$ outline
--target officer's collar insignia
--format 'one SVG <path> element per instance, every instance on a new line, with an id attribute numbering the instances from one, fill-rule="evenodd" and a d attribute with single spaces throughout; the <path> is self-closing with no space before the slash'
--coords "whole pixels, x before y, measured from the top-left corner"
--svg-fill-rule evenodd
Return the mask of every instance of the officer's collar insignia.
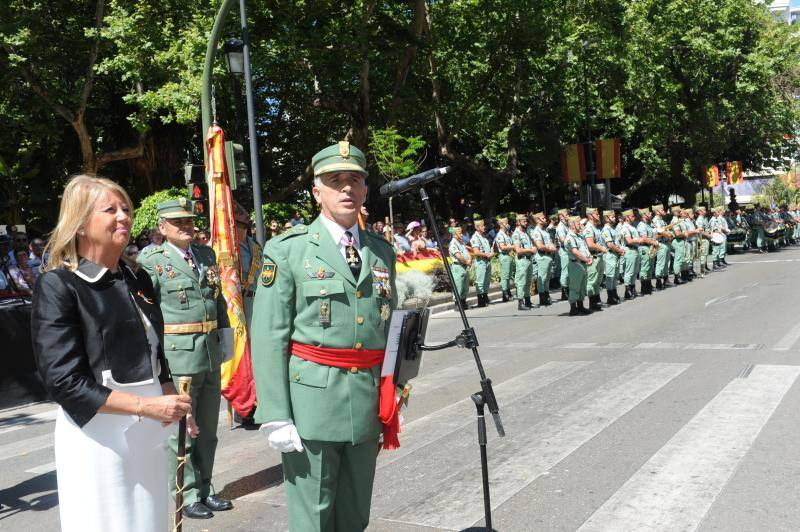
<path id="1" fill-rule="evenodd" d="M 277 266 L 269 257 L 265 257 L 264 263 L 262 269 L 260 277 L 261 279 L 261 283 L 264 287 L 268 287 L 272 285 L 276 277 L 277 271 Z"/>
<path id="2" fill-rule="evenodd" d="M 341 158 L 348 159 L 350 156 L 350 145 L 348 141 L 341 141 L 338 143 L 340 155 L 343 157 Z"/>

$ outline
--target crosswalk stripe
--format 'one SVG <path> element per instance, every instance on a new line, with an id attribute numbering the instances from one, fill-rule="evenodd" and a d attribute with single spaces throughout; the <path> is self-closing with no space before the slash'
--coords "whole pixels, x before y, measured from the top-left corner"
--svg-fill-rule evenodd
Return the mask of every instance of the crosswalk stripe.
<path id="1" fill-rule="evenodd" d="M 40 466 L 34 467 L 25 471 L 27 473 L 35 474 L 37 475 L 44 474 L 52 472 L 56 470 L 56 464 L 53 460 L 53 462 L 47 463 Z"/>
<path id="2" fill-rule="evenodd" d="M 47 411 L 34 414 L 14 415 L 16 416 L 0 419 L 0 434 L 12 432 L 33 424 L 54 421 L 57 415 L 58 409 L 53 409 Z"/>
<path id="3" fill-rule="evenodd" d="M 585 532 L 615 530 L 637 531 L 656 530 L 694 530 L 732 475 L 758 435 L 800 373 L 800 366 L 765 366 L 755 366 L 747 378 L 734 379 L 594 513 L 580 529 Z"/>
<path id="4" fill-rule="evenodd" d="M 401 447 L 397 450 L 382 452 L 379 457 L 378 468 L 382 468 L 462 428 L 475 423 L 475 405 L 468 397 L 403 426 L 400 436 Z M 592 364 L 592 361 L 551 361 L 494 386 L 495 395 L 501 412 L 511 404 L 530 395 L 536 391 Z M 242 497 L 246 500 L 271 501 L 277 503 L 284 503 L 283 484 Z"/>
<path id="5" fill-rule="evenodd" d="M 798 323 L 787 333 L 778 341 L 773 350 L 778 350 L 785 351 L 791 349 L 796 342 L 800 339 L 800 323 Z"/>
<path id="6" fill-rule="evenodd" d="M 412 381 L 413 388 L 412 395 L 416 397 L 422 394 L 428 393 L 439 390 L 442 385 L 452 384 L 462 379 L 473 375 L 477 375 L 477 371 L 475 361 L 471 359 L 445 368 L 440 370 L 422 375 Z M 483 359 L 482 363 L 485 369 L 489 369 L 500 365 L 501 360 L 497 359 Z"/>
<path id="7" fill-rule="evenodd" d="M 506 501 L 545 472 L 593 438 L 647 398 L 686 370 L 690 364 L 643 363 L 628 371 L 533 426 L 528 426 L 520 418 L 513 433 L 509 427 L 509 437 L 502 440 L 494 440 L 490 446 L 489 471 L 492 493 L 492 502 L 495 507 Z M 483 512 L 481 484 L 473 463 L 448 463 L 444 457 L 438 471 L 452 471 L 447 477 L 424 485 L 424 489 L 392 507 L 386 514 L 377 516 L 405 523 L 458 530 L 471 526 L 482 518 Z"/>
<path id="8" fill-rule="evenodd" d="M 0 461 L 18 457 L 53 446 L 54 442 L 54 435 L 51 431 L 46 434 L 6 444 L 0 446 Z"/>

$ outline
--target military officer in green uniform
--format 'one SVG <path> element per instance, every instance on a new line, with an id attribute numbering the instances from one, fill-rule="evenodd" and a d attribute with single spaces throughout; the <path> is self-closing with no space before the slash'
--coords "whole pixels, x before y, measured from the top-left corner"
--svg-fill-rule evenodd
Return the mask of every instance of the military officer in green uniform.
<path id="1" fill-rule="evenodd" d="M 722 207 L 717 207 L 713 209 L 713 216 L 709 223 L 708 229 L 716 243 L 712 242 L 712 271 L 723 268 L 725 267 L 721 262 L 721 250 L 724 244 L 723 228 L 725 227 L 723 223 L 722 212 L 723 211 Z"/>
<path id="2" fill-rule="evenodd" d="M 686 228 L 685 233 L 687 236 L 686 240 L 687 242 L 685 261 L 687 263 L 688 273 L 687 281 L 692 281 L 696 274 L 694 270 L 694 263 L 697 255 L 698 243 L 698 238 L 699 232 L 694 221 L 694 210 L 690 208 L 685 210 L 684 224 Z"/>
<path id="3" fill-rule="evenodd" d="M 635 282 L 639 265 L 638 247 L 644 243 L 633 224 L 635 217 L 634 213 L 632 209 L 626 209 L 622 214 L 624 222 L 620 231 L 623 247 L 625 250 L 625 266 L 624 277 L 625 291 L 624 298 L 627 300 L 633 299 L 638 295 L 635 288 Z"/>
<path id="4" fill-rule="evenodd" d="M 194 237 L 194 216 L 191 202 L 184 198 L 158 203 L 159 229 L 165 236 L 165 242 L 151 248 L 139 255 L 138 261 L 151 278 L 164 319 L 164 348 L 176 385 L 179 376 L 190 376 L 192 380 L 190 391 L 193 407 L 193 416 L 200 430 L 198 438 L 186 440 L 186 461 L 184 473 L 183 514 L 190 518 L 211 518 L 214 511 L 223 511 L 232 508 L 231 502 L 216 495 L 211 484 L 217 440 L 217 428 L 220 403 L 220 365 L 229 346 L 223 348 L 221 330 L 229 327 L 227 308 L 221 291 L 215 253 L 210 247 L 191 243 Z M 177 462 L 177 434 L 170 437 L 170 481 L 173 497 L 175 492 L 175 473 Z"/>
<path id="5" fill-rule="evenodd" d="M 262 248 L 250 235 L 251 220 L 246 210 L 238 203 L 234 203 L 234 215 L 237 238 L 239 245 L 239 256 L 240 278 L 243 301 L 248 330 L 249 332 L 252 316 L 252 310 L 255 293 L 258 285 L 257 280 L 261 270 Z"/>
<path id="6" fill-rule="evenodd" d="M 450 228 L 451 238 L 448 248 L 448 251 L 452 262 L 451 267 L 455 283 L 454 292 L 454 297 L 460 300 L 464 310 L 469 308 L 467 301 L 469 290 L 469 268 L 472 264 L 473 260 L 467 246 L 463 244 L 462 240 L 463 236 L 463 228 L 459 226 Z"/>
<path id="7" fill-rule="evenodd" d="M 673 217 L 671 221 L 674 236 L 672 242 L 672 247 L 674 254 L 673 264 L 674 284 L 677 286 L 685 283 L 688 279 L 688 269 L 685 261 L 686 251 L 686 227 L 682 220 L 685 213 L 680 206 L 673 206 L 671 210 Z"/>
<path id="8" fill-rule="evenodd" d="M 582 230 L 579 216 L 573 216 L 567 218 L 569 231 L 563 244 L 569 255 L 568 263 L 569 273 L 569 292 L 570 316 L 590 314 L 592 312 L 584 307 L 583 299 L 586 295 L 587 283 L 587 267 L 592 265 L 593 258 L 584 239 L 581 235 Z"/>
<path id="9" fill-rule="evenodd" d="M 569 214 L 567 209 L 559 209 L 557 213 L 559 217 L 559 222 L 556 228 L 556 243 L 558 252 L 560 271 L 561 301 L 568 300 L 569 272 L 569 257 L 566 249 L 564 246 L 564 242 L 569 232 L 568 222 Z"/>
<path id="10" fill-rule="evenodd" d="M 485 235 L 486 227 L 483 219 L 476 219 L 474 222 L 475 231 L 470 240 L 470 244 L 475 257 L 474 262 L 474 266 L 476 277 L 477 307 L 485 307 L 490 304 L 489 299 L 488 292 L 491 279 L 491 260 L 495 255 L 489 242 Z"/>
<path id="11" fill-rule="evenodd" d="M 582 235 L 587 244 L 588 249 L 593 259 L 591 264 L 587 269 L 587 293 L 589 300 L 589 308 L 592 310 L 602 310 L 600 295 L 600 286 L 605 277 L 603 256 L 608 250 L 604 243 L 601 232 L 600 225 L 600 217 L 596 208 L 589 206 L 586 210 L 587 222 Z"/>
<path id="12" fill-rule="evenodd" d="M 711 237 L 709 221 L 706 216 L 707 212 L 705 206 L 698 206 L 698 216 L 695 222 L 695 224 L 700 232 L 698 236 L 699 238 L 698 245 L 700 246 L 699 250 L 700 264 L 700 277 L 704 278 L 705 274 L 708 270 L 707 261 L 710 250 L 710 239 Z"/>
<path id="13" fill-rule="evenodd" d="M 644 295 L 652 294 L 653 284 L 652 286 L 653 263 L 659 244 L 655 239 L 655 233 L 649 223 L 651 214 L 649 207 L 638 208 L 640 220 L 636 227 L 638 233 L 642 242 L 638 249 L 640 263 L 639 276 L 641 287 L 641 293 Z"/>
<path id="14" fill-rule="evenodd" d="M 656 290 L 662 290 L 668 286 L 670 254 L 671 249 L 670 242 L 672 238 L 672 233 L 667 230 L 667 225 L 664 219 L 665 211 L 663 205 L 659 204 L 651 207 L 654 216 L 650 224 L 653 229 L 656 239 L 660 245 L 657 251 L 654 273 L 656 280 Z"/>
<path id="15" fill-rule="evenodd" d="M 525 214 L 519 213 L 516 219 L 516 227 L 512 235 L 512 241 L 516 255 L 515 268 L 515 283 L 516 295 L 518 302 L 518 310 L 530 310 L 533 306 L 530 297 L 531 293 L 532 267 L 532 257 L 535 252 L 535 249 L 527 233 L 528 220 Z"/>
<path id="16" fill-rule="evenodd" d="M 254 307 L 252 344 L 254 376 L 259 403 L 255 417 L 272 448 L 281 451 L 290 530 L 294 532 L 319 531 L 362 531 L 368 526 L 375 466 L 383 424 L 379 412 L 379 384 L 390 315 L 396 303 L 395 284 L 395 253 L 391 244 L 377 234 L 358 229 L 358 212 L 366 197 L 366 161 L 362 152 L 345 141 L 318 152 L 312 159 L 314 174 L 313 196 L 321 208 L 321 215 L 309 225 L 300 224 L 266 242 Z"/>
<path id="17" fill-rule="evenodd" d="M 620 300 L 616 286 L 618 274 L 618 260 L 624 253 L 616 226 L 616 213 L 612 210 L 604 211 L 605 224 L 601 232 L 601 236 L 603 243 L 607 250 L 603 257 L 604 265 L 605 283 L 607 295 L 607 305 L 613 305 L 619 304 Z"/>
<path id="18" fill-rule="evenodd" d="M 503 296 L 501 301 L 506 302 L 513 299 L 510 288 L 510 281 L 512 265 L 511 253 L 513 250 L 513 245 L 509 231 L 509 222 L 507 217 L 501 217 L 497 219 L 499 229 L 494 239 L 493 245 L 495 250 L 499 253 L 499 259 L 501 270 L 501 289 Z"/>
<path id="19" fill-rule="evenodd" d="M 539 212 L 534 215 L 534 220 L 536 225 L 532 233 L 532 241 L 537 250 L 536 259 L 536 268 L 537 288 L 540 305 L 548 306 L 553 303 L 550 298 L 549 289 L 554 259 L 557 253 L 557 249 L 551 238 L 549 231 L 547 229 L 547 218 L 543 212 Z"/>

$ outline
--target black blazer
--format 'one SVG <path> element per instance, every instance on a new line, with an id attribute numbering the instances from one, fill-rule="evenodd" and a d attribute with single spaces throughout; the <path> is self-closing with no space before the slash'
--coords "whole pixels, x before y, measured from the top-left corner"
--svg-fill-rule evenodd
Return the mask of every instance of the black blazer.
<path id="1" fill-rule="evenodd" d="M 160 365 L 159 382 L 170 382 L 170 373 L 163 349 L 163 320 L 149 276 L 143 269 L 136 271 L 122 261 L 116 273 L 82 258 L 75 272 L 63 268 L 46 272 L 38 280 L 33 297 L 32 332 L 34 355 L 39 373 L 51 398 L 61 406 L 79 426 L 85 425 L 105 402 L 112 390 L 102 385 L 102 371 L 109 370 L 117 383 L 132 383 L 151 379 L 153 375 L 149 345 L 143 324 L 131 295 L 159 335 L 158 358 Z"/>

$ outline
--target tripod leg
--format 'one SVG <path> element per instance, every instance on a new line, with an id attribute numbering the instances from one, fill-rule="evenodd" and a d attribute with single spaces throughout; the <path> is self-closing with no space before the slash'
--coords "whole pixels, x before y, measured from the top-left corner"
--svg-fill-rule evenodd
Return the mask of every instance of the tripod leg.
<path id="1" fill-rule="evenodd" d="M 490 493 L 488 470 L 487 447 L 487 435 L 485 418 L 484 413 L 485 402 L 482 393 L 480 392 L 470 396 L 476 405 L 477 413 L 478 440 L 480 453 L 484 501 L 485 523 L 487 531 L 492 531 Z"/>

